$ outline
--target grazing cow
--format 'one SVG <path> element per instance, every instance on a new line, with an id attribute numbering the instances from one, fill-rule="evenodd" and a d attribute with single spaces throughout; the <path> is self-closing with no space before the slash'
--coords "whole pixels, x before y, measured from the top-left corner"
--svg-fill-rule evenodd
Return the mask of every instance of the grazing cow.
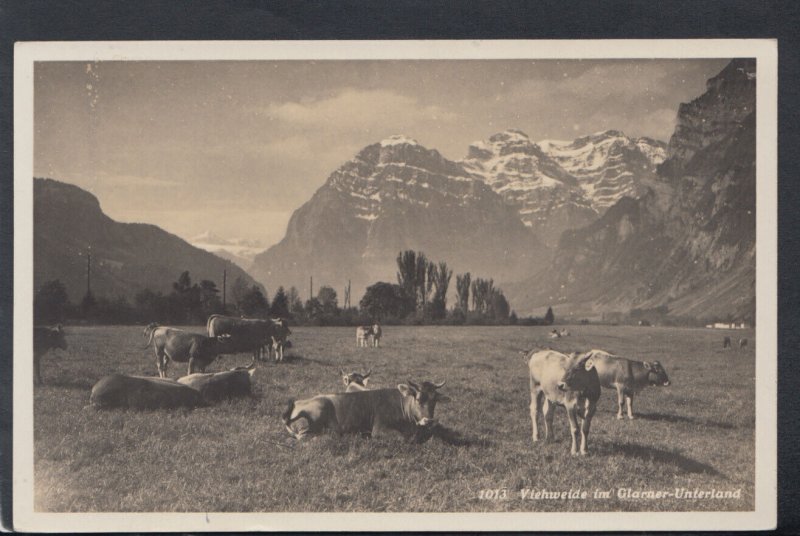
<path id="1" fill-rule="evenodd" d="M 364 374 L 363 375 L 357 372 L 345 373 L 343 369 L 339 368 L 341 373 L 343 382 L 346 388 L 345 392 L 360 391 L 368 390 L 367 383 L 368 383 L 368 379 L 371 373 L 371 369 Z"/>
<path id="2" fill-rule="evenodd" d="M 618 408 L 617 419 L 623 419 L 623 401 L 627 401 L 627 413 L 629 419 L 633 419 L 632 402 L 634 395 L 648 386 L 670 386 L 670 381 L 664 368 L 658 361 L 644 362 L 631 360 L 613 355 L 601 350 L 591 350 L 588 354 L 593 360 L 599 376 L 601 384 L 604 388 L 616 389 L 618 396 Z"/>
<path id="3" fill-rule="evenodd" d="M 578 454 L 578 444 L 580 435 L 580 454 L 586 454 L 589 430 L 601 391 L 599 378 L 591 356 L 574 353 L 570 356 L 551 350 L 531 350 L 528 363 L 531 396 L 530 413 L 532 421 L 533 442 L 538 442 L 538 412 L 541 406 L 545 425 L 545 441 L 550 440 L 553 434 L 553 416 L 555 404 L 566 407 L 570 428 L 571 442 L 571 454 Z M 581 418 L 580 429 L 577 423 Z"/>
<path id="4" fill-rule="evenodd" d="M 284 359 L 284 348 L 290 346 L 290 341 L 288 341 L 288 337 L 291 333 L 286 319 L 281 318 L 271 319 L 270 334 L 271 347 L 275 354 L 275 362 L 282 362 Z M 268 358 L 272 356 L 269 347 L 267 346 Z"/>
<path id="5" fill-rule="evenodd" d="M 436 403 L 448 401 L 447 397 L 437 392 L 445 382 L 438 384 L 425 381 L 420 385 L 410 382 L 398 385 L 396 389 L 391 388 L 324 395 L 319 395 L 310 399 L 291 401 L 281 417 L 288 431 L 297 439 L 301 439 L 310 434 L 317 434 L 329 429 L 341 434 L 359 434 L 373 436 L 390 431 L 397 432 L 410 439 L 419 440 L 427 436 L 435 425 L 434 414 Z"/>
<path id="6" fill-rule="evenodd" d="M 34 373 L 34 379 L 35 383 L 42 384 L 40 369 L 40 363 L 42 356 L 50 350 L 58 348 L 58 349 L 67 350 L 67 343 L 64 336 L 64 331 L 60 323 L 56 328 L 37 326 L 34 327 L 33 355 Z"/>
<path id="7" fill-rule="evenodd" d="M 549 337 L 553 339 L 560 338 L 561 336 L 561 334 L 555 329 L 554 329 L 549 333 Z"/>
<path id="8" fill-rule="evenodd" d="M 731 339 L 729 336 L 725 336 L 723 340 L 723 349 L 728 349 L 732 348 Z"/>
<path id="9" fill-rule="evenodd" d="M 93 386 L 90 397 L 90 405 L 96 408 L 113 408 L 154 409 L 161 408 L 194 407 L 205 405 L 203 398 L 198 390 L 169 379 L 140 376 L 131 376 L 120 374 L 112 374 L 101 379 Z"/>
<path id="10" fill-rule="evenodd" d="M 182 377 L 177 380 L 181 384 L 186 385 L 200 392 L 204 400 L 209 403 L 228 398 L 241 397 L 251 394 L 251 378 L 255 370 L 255 362 L 246 367 L 239 367 L 226 371 L 214 373 L 197 373 Z"/>
<path id="11" fill-rule="evenodd" d="M 740 338 L 738 342 L 739 348 L 742 349 L 748 346 L 748 339 L 746 338 Z"/>
<path id="12" fill-rule="evenodd" d="M 188 362 L 188 375 L 197 371 L 204 372 L 206 367 L 225 349 L 228 344 L 229 335 L 222 335 L 215 337 L 208 337 L 202 334 L 191 333 L 175 328 L 160 326 L 145 330 L 148 335 L 148 340 L 145 349 L 152 343 L 156 356 L 156 362 L 160 378 L 166 378 L 169 359 L 178 362 Z"/>
<path id="13" fill-rule="evenodd" d="M 372 334 L 372 326 L 358 326 L 356 329 L 356 339 L 357 347 L 364 347 L 368 346 L 368 339 Z"/>
<path id="14" fill-rule="evenodd" d="M 230 342 L 221 353 L 230 354 L 252 352 L 254 360 L 261 359 L 264 346 L 272 343 L 272 327 L 273 323 L 269 320 L 260 319 L 240 318 L 216 314 L 209 316 L 207 322 L 207 333 L 209 337 L 217 337 L 221 335 L 230 335 Z"/>
<path id="15" fill-rule="evenodd" d="M 373 347 L 380 347 L 380 340 L 382 335 L 382 331 L 380 323 L 376 322 L 376 323 L 372 325 L 371 329 L 372 343 Z"/>

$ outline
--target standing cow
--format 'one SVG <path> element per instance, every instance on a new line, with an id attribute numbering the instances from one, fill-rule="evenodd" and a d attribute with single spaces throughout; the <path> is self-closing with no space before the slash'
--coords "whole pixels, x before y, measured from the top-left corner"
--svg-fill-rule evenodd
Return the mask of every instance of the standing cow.
<path id="1" fill-rule="evenodd" d="M 601 391 L 599 378 L 591 356 L 575 354 L 569 356 L 552 350 L 532 350 L 528 361 L 531 398 L 530 409 L 533 442 L 538 442 L 538 413 L 541 406 L 545 425 L 545 441 L 550 440 L 553 433 L 553 416 L 555 405 L 560 405 L 566 407 L 571 435 L 571 454 L 576 455 L 580 444 L 580 454 L 585 455 L 587 451 L 588 436 L 591 423 Z M 580 428 L 578 422 L 581 418 Z"/>
<path id="2" fill-rule="evenodd" d="M 34 379 L 35 383 L 42 384 L 40 369 L 40 363 L 42 356 L 52 349 L 57 349 L 67 350 L 67 344 L 61 324 L 54 328 L 39 326 L 34 327 L 33 355 L 34 373 Z"/>
<path id="3" fill-rule="evenodd" d="M 283 423 L 290 434 L 299 439 L 328 430 L 341 434 L 359 434 L 371 436 L 393 431 L 415 440 L 430 437 L 430 432 L 435 425 L 434 412 L 437 402 L 447 402 L 449 398 L 437 392 L 445 382 L 437 384 L 425 381 L 418 385 L 410 381 L 405 384 L 399 384 L 396 389 L 391 388 L 324 395 L 297 401 L 291 401 L 282 416 Z"/>
<path id="4" fill-rule="evenodd" d="M 648 386 L 670 386 L 670 381 L 665 370 L 659 361 L 645 362 L 631 360 L 613 355 L 602 350 L 591 350 L 587 355 L 591 356 L 593 360 L 603 387 L 616 390 L 618 395 L 618 408 L 617 419 L 623 419 L 623 402 L 627 401 L 627 414 L 629 419 L 634 419 L 632 408 L 632 401 L 635 394 Z"/>
<path id="5" fill-rule="evenodd" d="M 284 348 L 289 346 L 288 336 L 291 334 L 287 320 L 282 318 L 271 319 L 270 332 L 270 336 L 271 348 L 275 355 L 275 362 L 281 362 L 284 360 Z M 271 357 L 269 346 L 267 350 L 268 353 L 267 358 Z"/>
<path id="6" fill-rule="evenodd" d="M 149 337 L 145 349 L 152 343 L 155 352 L 157 368 L 161 378 L 166 378 L 169 360 L 177 362 L 188 362 L 188 375 L 197 371 L 201 372 L 222 353 L 228 343 L 229 336 L 225 335 L 211 337 L 174 328 L 151 325 L 145 329 L 145 334 Z"/>
<path id="7" fill-rule="evenodd" d="M 380 340 L 382 336 L 382 329 L 380 323 L 376 322 L 371 326 L 372 346 L 375 347 L 380 347 Z"/>
<path id="8" fill-rule="evenodd" d="M 272 320 L 242 318 L 216 314 L 209 316 L 207 322 L 207 333 L 210 338 L 225 335 L 230 336 L 229 343 L 221 353 L 226 354 L 231 354 L 252 352 L 254 362 L 262 357 L 262 353 L 265 345 L 272 345 L 273 324 Z"/>
<path id="9" fill-rule="evenodd" d="M 748 344 L 748 339 L 746 338 L 740 338 L 738 342 L 739 347 L 740 349 L 744 349 Z"/>
<path id="10" fill-rule="evenodd" d="M 372 333 L 372 326 L 358 326 L 356 329 L 356 343 L 357 347 L 364 347 L 368 346 L 368 340 Z"/>
<path id="11" fill-rule="evenodd" d="M 723 343 L 723 349 L 730 349 L 732 348 L 731 339 L 729 336 L 724 336 Z"/>

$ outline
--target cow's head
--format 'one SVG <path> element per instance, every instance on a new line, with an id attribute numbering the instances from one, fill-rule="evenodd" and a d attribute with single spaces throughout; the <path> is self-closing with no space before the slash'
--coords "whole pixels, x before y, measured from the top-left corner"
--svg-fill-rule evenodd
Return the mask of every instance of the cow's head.
<path id="1" fill-rule="evenodd" d="M 594 385 L 599 383 L 598 375 L 591 354 L 578 358 L 573 358 L 557 387 L 560 391 L 577 391 L 582 392 L 590 390 Z"/>
<path id="2" fill-rule="evenodd" d="M 363 375 L 359 373 L 354 371 L 350 373 L 345 373 L 343 369 L 340 368 L 340 371 L 344 385 L 349 386 L 352 382 L 363 387 L 367 387 L 368 379 L 371 373 L 371 369 L 364 374 Z"/>
<path id="3" fill-rule="evenodd" d="M 435 425 L 434 414 L 435 407 L 437 402 L 446 402 L 450 400 L 448 397 L 437 392 L 446 382 L 436 383 L 424 381 L 420 386 L 408 380 L 407 384 L 399 384 L 397 387 L 404 399 L 404 407 L 409 417 L 419 426 L 431 426 Z"/>
<path id="4" fill-rule="evenodd" d="M 56 347 L 63 350 L 67 350 L 68 347 L 65 339 L 64 332 L 62 325 L 58 324 L 55 328 L 51 328 L 52 339 L 54 347 Z"/>
<path id="5" fill-rule="evenodd" d="M 146 337 L 149 336 L 150 332 L 160 326 L 159 325 L 159 324 L 155 322 L 151 322 L 145 327 L 144 332 L 143 332 Z"/>
<path id="6" fill-rule="evenodd" d="M 644 362 L 644 366 L 647 371 L 647 377 L 649 385 L 659 385 L 668 386 L 670 385 L 670 381 L 665 370 L 658 360 L 651 362 Z"/>

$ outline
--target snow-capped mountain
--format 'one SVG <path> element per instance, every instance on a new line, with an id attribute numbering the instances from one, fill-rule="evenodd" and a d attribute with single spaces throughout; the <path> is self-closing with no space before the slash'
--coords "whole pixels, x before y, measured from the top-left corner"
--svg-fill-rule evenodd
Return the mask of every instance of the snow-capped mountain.
<path id="1" fill-rule="evenodd" d="M 196 247 L 206 250 L 235 263 L 242 268 L 246 270 L 251 266 L 254 258 L 265 249 L 259 240 L 242 238 L 235 238 L 227 239 L 220 236 L 212 231 L 208 230 L 192 238 L 189 242 Z"/>
<path id="2" fill-rule="evenodd" d="M 549 246 L 555 246 L 564 230 L 583 226 L 598 218 L 599 214 L 576 179 L 549 156 L 523 132 L 516 130 L 508 130 L 491 136 L 487 141 L 474 142 L 470 147 L 467 158 L 462 161 L 466 169 L 486 182 L 506 203 L 517 211 L 523 223 L 533 231 L 540 240 Z"/>
<path id="3" fill-rule="evenodd" d="M 324 185 L 292 215 L 284 239 L 255 258 L 251 273 L 271 289 L 275 284 L 305 286 L 311 275 L 318 284 L 340 285 L 351 279 L 355 296 L 367 285 L 379 281 L 394 281 L 396 277 L 395 259 L 399 251 L 407 249 L 423 250 L 431 259 L 443 260 L 459 272 L 467 271 L 501 280 L 520 278 L 548 260 L 548 253 L 521 221 L 517 213 L 483 180 L 467 171 L 462 164 L 452 161 L 404 136 L 395 136 L 368 146 L 330 175 Z"/>
<path id="4" fill-rule="evenodd" d="M 657 165 L 663 162 L 666 157 L 666 144 L 649 138 L 631 139 L 619 131 L 609 130 L 567 141 L 545 140 L 538 143 L 542 151 L 553 159 L 567 172 L 576 177 L 592 206 L 600 215 L 623 197 L 639 197 L 644 191 L 642 183 L 654 177 Z"/>

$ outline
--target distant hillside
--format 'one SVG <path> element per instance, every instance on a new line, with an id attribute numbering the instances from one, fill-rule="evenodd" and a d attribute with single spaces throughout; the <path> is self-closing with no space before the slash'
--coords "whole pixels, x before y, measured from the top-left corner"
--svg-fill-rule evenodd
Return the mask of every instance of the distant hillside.
<path id="1" fill-rule="evenodd" d="M 91 248 L 92 260 L 92 290 L 95 296 L 115 297 L 121 295 L 131 300 L 136 292 L 146 288 L 167 293 L 182 271 L 189 270 L 193 281 L 212 280 L 221 288 L 223 270 L 227 268 L 229 288 L 238 276 L 250 284 L 255 284 L 254 280 L 238 266 L 213 254 L 198 248 L 154 225 L 116 222 L 103 213 L 97 198 L 79 187 L 50 179 L 34 178 L 34 284 L 36 290 L 47 280 L 60 279 L 66 287 L 71 301 L 78 302 L 83 298 L 86 288 L 86 254 Z"/>

